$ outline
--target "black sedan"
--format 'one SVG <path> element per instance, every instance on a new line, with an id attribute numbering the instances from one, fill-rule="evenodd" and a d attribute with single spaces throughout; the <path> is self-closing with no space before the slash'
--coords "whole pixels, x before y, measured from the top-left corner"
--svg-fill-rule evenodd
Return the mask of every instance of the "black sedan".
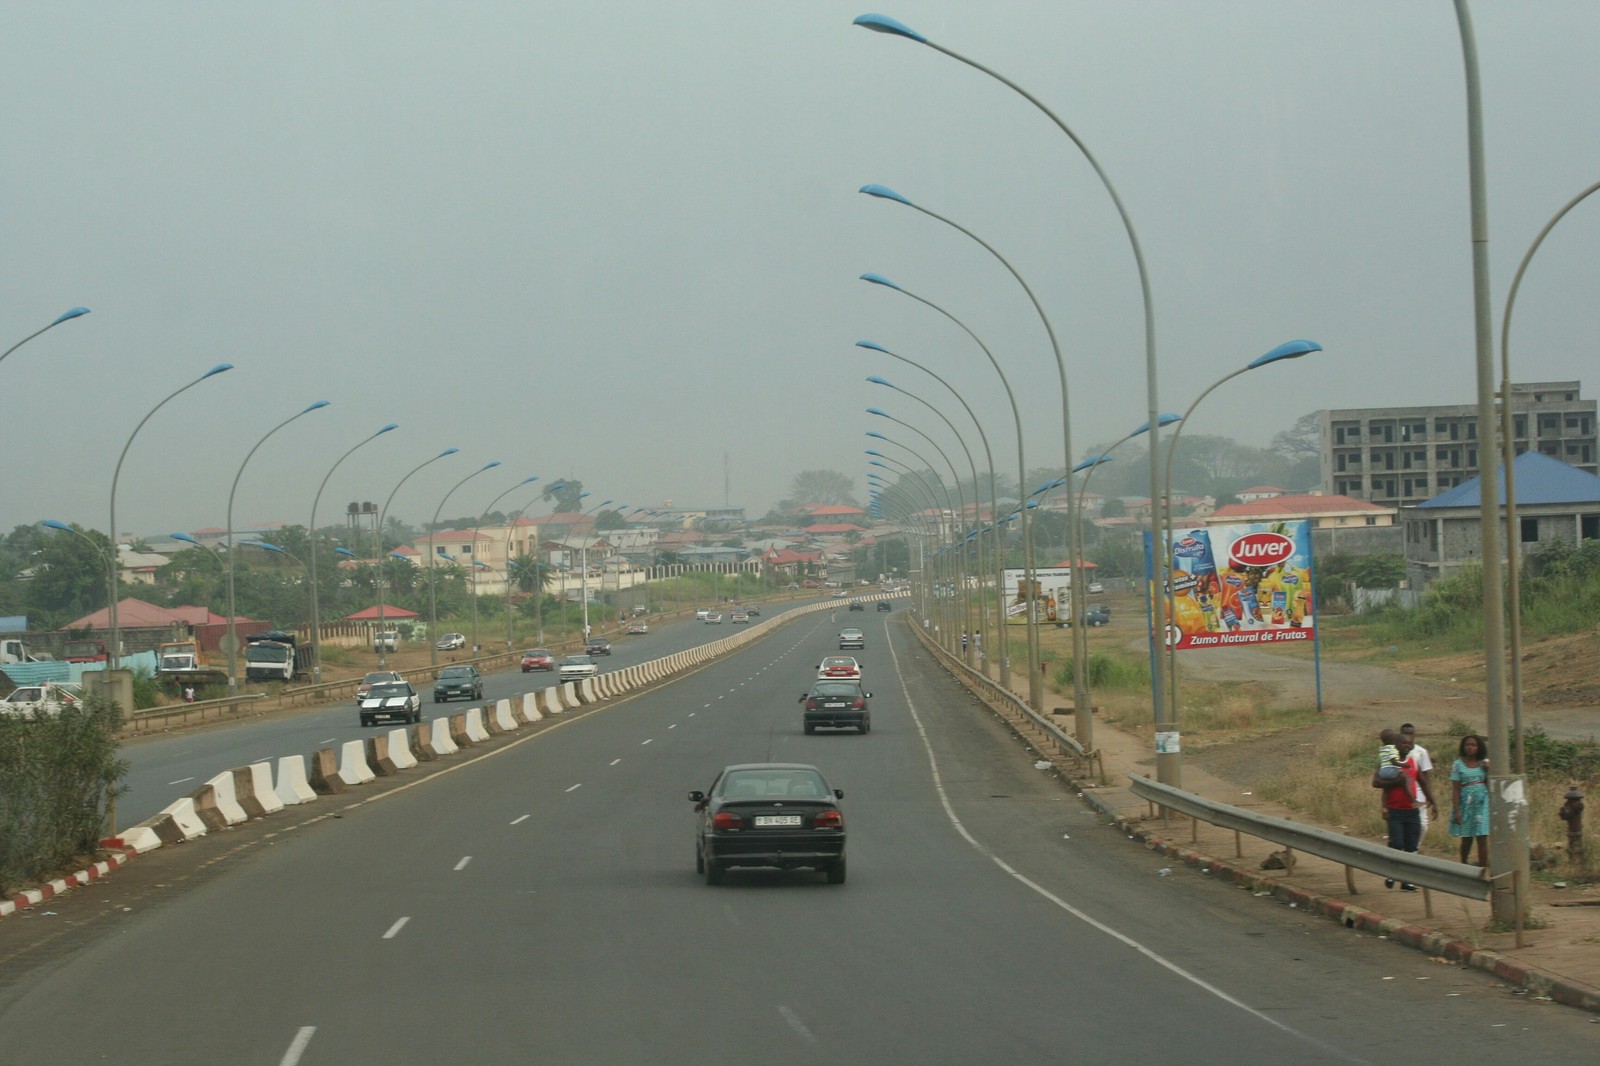
<path id="1" fill-rule="evenodd" d="M 708 792 L 692 791 L 688 794 L 699 819 L 696 836 L 696 868 L 710 886 L 720 884 L 729 867 L 813 868 L 825 873 L 829 884 L 843 884 L 846 878 L 845 825 L 838 801 L 843 798 L 843 790 L 831 789 L 815 766 L 787 763 L 729 765 L 718 774 Z"/>
<path id="2" fill-rule="evenodd" d="M 611 656 L 612 652 L 611 644 L 608 638 L 600 637 L 591 637 L 586 643 L 585 653 L 592 656 L 597 655 Z"/>
<path id="3" fill-rule="evenodd" d="M 483 685 L 481 677 L 476 667 L 466 664 L 447 666 L 439 672 L 433 691 L 433 702 L 437 703 L 452 699 L 461 698 L 472 700 L 482 699 Z"/>
<path id="4" fill-rule="evenodd" d="M 800 702 L 804 705 L 803 720 L 804 731 L 808 736 L 820 727 L 857 728 L 862 735 L 870 732 L 871 720 L 866 701 L 871 698 L 871 694 L 864 691 L 859 680 L 828 680 L 818 679 L 808 692 L 801 695 Z"/>

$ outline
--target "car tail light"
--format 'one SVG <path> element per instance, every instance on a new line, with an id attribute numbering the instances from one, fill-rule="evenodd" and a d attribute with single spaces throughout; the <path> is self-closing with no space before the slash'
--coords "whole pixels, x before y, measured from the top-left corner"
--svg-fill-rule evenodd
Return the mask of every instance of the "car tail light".
<path id="1" fill-rule="evenodd" d="M 813 821 L 813 827 L 821 829 L 844 829 L 842 813 L 837 810 L 827 810 L 816 815 Z"/>
<path id="2" fill-rule="evenodd" d="M 856 697 L 853 703 L 853 709 L 860 710 L 864 708 L 864 699 L 861 697 Z"/>
<path id="3" fill-rule="evenodd" d="M 806 709 L 811 710 L 817 709 L 817 700 L 813 697 L 808 699 L 806 705 Z"/>
<path id="4" fill-rule="evenodd" d="M 718 812 L 713 816 L 712 823 L 713 829 L 739 829 L 743 827 L 744 821 L 742 817 L 730 812 Z"/>

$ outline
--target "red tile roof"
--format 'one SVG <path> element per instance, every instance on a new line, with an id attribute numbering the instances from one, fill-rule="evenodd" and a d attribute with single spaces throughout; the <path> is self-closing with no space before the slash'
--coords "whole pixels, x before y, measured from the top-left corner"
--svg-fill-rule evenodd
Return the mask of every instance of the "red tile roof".
<path id="1" fill-rule="evenodd" d="M 1210 520 L 1261 518 L 1359 512 L 1385 513 L 1396 510 L 1366 501 L 1340 495 L 1283 495 L 1246 503 L 1231 504 L 1220 507 L 1210 516 Z"/>
<path id="2" fill-rule="evenodd" d="M 804 531 L 808 534 L 815 535 L 839 534 L 854 531 L 862 532 L 865 528 L 852 524 L 818 524 L 805 527 Z"/>

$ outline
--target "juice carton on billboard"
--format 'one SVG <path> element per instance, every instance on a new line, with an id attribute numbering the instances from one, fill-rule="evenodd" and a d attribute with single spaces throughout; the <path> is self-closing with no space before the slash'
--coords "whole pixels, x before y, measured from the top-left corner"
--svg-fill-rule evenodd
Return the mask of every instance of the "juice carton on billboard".
<path id="1" fill-rule="evenodd" d="M 1174 532 L 1170 553 L 1172 568 L 1167 578 L 1173 596 L 1170 614 L 1163 603 L 1162 614 L 1168 618 L 1167 643 L 1181 649 L 1216 647 L 1311 639 L 1313 632 L 1310 525 L 1308 521 L 1288 522 L 1235 523 Z"/>

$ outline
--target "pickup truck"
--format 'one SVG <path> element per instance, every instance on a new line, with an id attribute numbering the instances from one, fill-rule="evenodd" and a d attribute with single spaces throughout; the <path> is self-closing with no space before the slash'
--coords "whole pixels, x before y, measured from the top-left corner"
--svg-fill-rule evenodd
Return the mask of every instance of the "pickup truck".
<path id="1" fill-rule="evenodd" d="M 77 686 L 58 683 L 48 683 L 40 685 L 19 686 L 0 703 L 0 715 L 27 717 L 58 714 L 63 707 L 76 705 L 82 698 L 82 692 Z"/>

